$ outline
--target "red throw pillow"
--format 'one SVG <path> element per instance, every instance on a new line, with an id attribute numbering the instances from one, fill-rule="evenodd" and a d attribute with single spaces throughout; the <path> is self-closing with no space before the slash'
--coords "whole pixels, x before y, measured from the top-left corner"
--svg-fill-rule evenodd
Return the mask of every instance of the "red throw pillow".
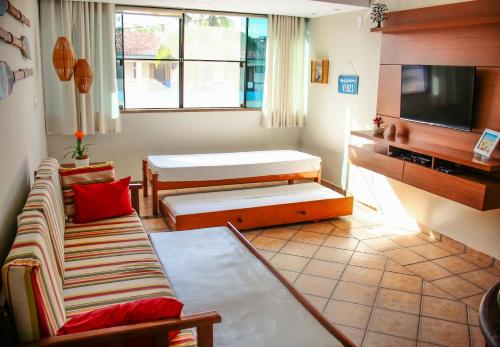
<path id="1" fill-rule="evenodd" d="M 128 215 L 134 212 L 131 206 L 129 191 L 130 176 L 129 177 L 113 182 L 89 184 L 73 184 L 72 189 L 74 193 L 75 210 L 75 214 L 73 218 L 73 223 L 86 223 L 97 220 Z"/>
<path id="2" fill-rule="evenodd" d="M 131 324 L 156 321 L 171 318 L 179 318 L 184 304 L 175 298 L 147 298 L 141 300 L 108 306 L 75 316 L 68 321 L 58 330 L 57 335 L 62 335 L 89 331 L 106 328 Z M 175 338 L 179 333 L 179 331 L 169 331 L 169 339 Z M 146 342 L 140 346 L 150 345 L 146 339 L 140 338 L 135 340 Z M 134 343 L 131 345 L 138 345 Z"/>

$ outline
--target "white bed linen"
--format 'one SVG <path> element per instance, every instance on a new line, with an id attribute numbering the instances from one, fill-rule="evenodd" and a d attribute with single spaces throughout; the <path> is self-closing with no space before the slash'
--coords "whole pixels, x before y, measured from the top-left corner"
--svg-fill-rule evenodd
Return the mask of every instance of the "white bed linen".
<path id="1" fill-rule="evenodd" d="M 208 212 L 222 211 L 235 209 L 257 207 L 311 201 L 330 199 L 344 198 L 344 196 L 317 183 L 312 182 L 290 185 L 284 185 L 269 187 L 263 187 L 247 189 L 188 194 L 184 195 L 169 196 L 163 199 L 175 216 Z"/>
<path id="2" fill-rule="evenodd" d="M 270 151 L 261 151 L 245 152 L 198 154 L 174 155 L 148 155 L 148 166 L 158 173 L 160 181 L 203 181 L 263 176 L 315 171 L 320 170 L 321 158 L 301 152 L 290 150 L 274 150 Z"/>

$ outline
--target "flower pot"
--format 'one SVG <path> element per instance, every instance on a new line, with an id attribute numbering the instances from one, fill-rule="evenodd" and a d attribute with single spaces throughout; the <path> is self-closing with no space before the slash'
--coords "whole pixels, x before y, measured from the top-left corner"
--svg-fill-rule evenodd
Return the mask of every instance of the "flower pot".
<path id="1" fill-rule="evenodd" d="M 89 157 L 87 156 L 81 156 L 83 157 L 78 157 L 74 158 L 74 161 L 75 167 L 82 167 L 89 166 Z"/>
<path id="2" fill-rule="evenodd" d="M 384 133 L 384 131 L 385 129 L 381 127 L 377 127 L 373 129 L 373 135 L 383 135 Z"/>

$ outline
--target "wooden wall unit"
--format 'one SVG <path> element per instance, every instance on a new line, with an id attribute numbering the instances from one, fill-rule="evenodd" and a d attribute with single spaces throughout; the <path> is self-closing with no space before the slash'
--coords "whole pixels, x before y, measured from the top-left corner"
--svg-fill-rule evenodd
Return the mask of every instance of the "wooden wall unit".
<path id="1" fill-rule="evenodd" d="M 500 132 L 500 0 L 477 0 L 468 2 L 389 13 L 384 28 L 371 31 L 382 31 L 382 45 L 377 108 L 377 113 L 383 117 L 386 127 L 396 124 L 397 136 L 393 138 L 376 137 L 369 132 L 352 131 L 352 135 L 370 139 L 374 144 L 360 147 L 350 146 L 349 155 L 353 163 L 414 186 L 480 210 L 500 208 L 500 148 L 496 149 L 491 160 L 487 163 L 474 158 L 473 150 L 485 127 Z M 468 132 L 413 122 L 400 119 L 401 81 L 401 65 L 460 65 L 477 67 L 473 130 Z M 422 167 L 408 162 L 398 163 L 398 159 L 388 156 L 389 146 L 432 156 L 432 168 Z M 435 170 L 435 160 L 458 164 L 464 167 L 464 173 L 459 176 L 446 174 Z M 380 149 L 385 144 L 387 153 Z M 447 181 L 441 185 L 435 183 Z"/>

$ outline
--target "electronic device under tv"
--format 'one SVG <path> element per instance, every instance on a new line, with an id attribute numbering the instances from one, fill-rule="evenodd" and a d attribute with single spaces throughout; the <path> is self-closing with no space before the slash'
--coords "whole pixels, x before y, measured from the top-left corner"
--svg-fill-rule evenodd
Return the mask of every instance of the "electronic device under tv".
<path id="1" fill-rule="evenodd" d="M 473 115 L 475 76 L 476 67 L 460 66 L 405 65 L 402 68 L 401 91 L 401 107 L 400 118 L 402 119 L 462 130 L 470 131 L 472 127 Z"/>

